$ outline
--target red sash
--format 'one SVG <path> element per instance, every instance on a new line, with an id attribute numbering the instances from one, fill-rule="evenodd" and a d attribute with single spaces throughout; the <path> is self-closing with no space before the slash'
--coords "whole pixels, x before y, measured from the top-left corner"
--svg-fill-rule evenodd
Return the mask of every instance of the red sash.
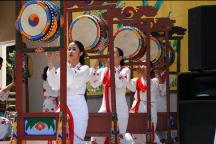
<path id="1" fill-rule="evenodd" d="M 70 144 L 73 144 L 74 140 L 74 123 L 72 114 L 69 108 L 68 107 L 67 105 L 66 107 L 66 112 L 69 116 L 69 134 Z M 59 108 L 60 110 L 60 104 L 59 104 L 56 110 L 56 112 Z"/>
<path id="2" fill-rule="evenodd" d="M 109 137 L 106 137 L 104 144 L 110 144 L 109 139 Z"/>
<path id="3" fill-rule="evenodd" d="M 55 143 L 51 140 L 48 140 L 48 144 L 53 144 Z"/>
<path id="4" fill-rule="evenodd" d="M 109 94 L 110 80 L 110 72 L 108 68 L 107 69 L 107 70 L 104 76 L 103 81 L 104 92 L 106 105 L 106 111 L 109 112 L 110 112 L 109 98 Z M 109 137 L 106 137 L 104 144 L 109 144 Z"/>
<path id="5" fill-rule="evenodd" d="M 138 77 L 136 85 L 137 95 L 137 101 L 134 107 L 132 108 L 131 108 L 130 112 L 133 113 L 137 113 L 138 111 L 141 99 L 140 98 L 140 91 L 145 92 L 147 90 L 147 86 L 142 83 L 142 78 L 140 77 Z"/>
<path id="6" fill-rule="evenodd" d="M 106 71 L 103 79 L 104 93 L 106 105 L 106 111 L 108 112 L 112 112 L 110 111 L 109 98 L 109 94 L 110 80 L 110 71 L 108 67 L 107 70 L 108 71 Z M 107 138 L 105 139 L 104 144 L 110 144 L 109 139 L 109 137 L 105 137 Z M 120 71 L 122 69 L 121 67 Z"/>
<path id="7" fill-rule="evenodd" d="M 133 113 L 137 113 L 138 111 L 141 99 L 140 98 L 140 91 L 145 92 L 147 89 L 147 85 L 144 85 L 142 82 L 142 78 L 140 77 L 138 77 L 136 86 L 137 94 L 137 101 L 134 107 L 132 108 L 131 108 L 130 112 Z M 153 142 L 155 139 L 155 132 L 154 128 L 155 130 L 154 125 L 152 122 L 152 127 L 153 131 L 152 136 Z"/>
<path id="8" fill-rule="evenodd" d="M 104 91 L 106 106 L 106 111 L 109 112 L 110 112 L 109 98 L 109 94 L 110 80 L 110 75 L 109 70 L 108 68 L 104 76 L 103 81 Z"/>

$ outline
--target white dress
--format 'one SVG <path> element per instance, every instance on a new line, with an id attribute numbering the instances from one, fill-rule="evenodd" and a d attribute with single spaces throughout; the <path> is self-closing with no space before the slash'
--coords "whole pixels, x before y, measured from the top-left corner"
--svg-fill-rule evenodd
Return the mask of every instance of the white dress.
<path id="1" fill-rule="evenodd" d="M 9 120 L 5 118 L 0 116 L 0 140 L 2 140 L 6 138 L 6 137 L 10 135 L 10 130 L 11 124 Z M 9 91 L 6 91 L 0 90 L 0 101 L 6 101 L 9 95 Z"/>
<path id="2" fill-rule="evenodd" d="M 9 95 L 9 91 L 6 91 L 0 90 L 0 101 L 6 101 Z"/>
<path id="3" fill-rule="evenodd" d="M 123 68 L 120 66 L 116 67 L 115 68 L 115 74 L 116 100 L 116 108 L 118 120 L 119 129 L 119 133 L 124 135 L 126 132 L 128 122 L 128 118 L 129 114 L 128 111 L 128 107 L 126 99 L 126 88 L 128 83 L 130 79 L 130 69 L 126 67 L 124 68 Z M 103 80 L 106 72 L 107 72 L 108 68 L 106 66 L 105 68 L 101 68 L 97 70 L 97 71 L 93 68 L 90 69 L 90 84 L 95 88 L 103 84 Z M 103 92 L 103 97 L 101 106 L 98 112 L 100 113 L 107 112 L 106 107 L 105 95 Z M 109 90 L 108 94 L 109 98 L 110 109 L 112 112 L 111 105 L 111 90 L 109 86 Z M 93 140 L 92 138 L 92 141 L 95 141 L 95 139 Z M 96 142 L 99 144 L 100 144 L 100 142 Z M 104 141 L 104 139 L 100 140 L 103 141 Z"/>
<path id="4" fill-rule="evenodd" d="M 159 84 L 160 88 L 160 95 L 157 95 L 157 111 L 160 112 L 166 112 L 167 110 L 166 94 L 166 81 L 165 77 L 166 79 L 165 74 L 165 72 L 163 72 L 159 75 L 162 75 L 160 76 L 163 82 L 162 84 Z"/>
<path id="5" fill-rule="evenodd" d="M 57 107 L 57 98 L 59 95 L 58 91 L 54 90 L 53 91 L 48 82 L 49 81 L 44 81 L 43 84 L 43 91 L 44 97 L 43 108 L 43 112 L 55 112 Z"/>
<path id="6" fill-rule="evenodd" d="M 163 84 L 159 84 L 160 89 L 160 93 L 161 94 L 157 95 L 157 112 L 166 112 L 167 110 L 166 94 L 166 80 Z"/>
<path id="7" fill-rule="evenodd" d="M 73 69 L 68 63 L 67 66 L 67 104 L 71 113 L 72 113 L 74 124 L 74 144 L 83 144 L 87 128 L 88 120 L 89 117 L 87 104 L 85 99 L 84 96 L 86 89 L 86 84 L 88 80 L 89 82 L 89 67 L 86 65 L 81 65 L 79 62 Z M 52 70 L 48 70 L 47 75 L 47 79 L 49 83 L 53 90 L 59 90 L 60 88 L 60 67 L 56 72 L 55 68 L 50 69 Z"/>
<path id="8" fill-rule="evenodd" d="M 156 130 L 157 120 L 157 96 L 160 94 L 159 81 L 157 78 L 153 78 L 152 80 L 151 78 L 151 110 L 152 122 L 154 126 L 154 130 Z M 138 113 L 147 113 L 147 90 L 144 92 L 140 91 L 140 101 L 141 99 L 138 109 Z M 128 86 L 128 87 L 131 91 L 135 92 L 134 99 L 134 101 L 132 105 L 132 108 L 136 105 L 137 101 L 137 92 L 136 88 L 137 84 L 137 79 L 139 78 L 133 78 Z M 145 143 L 146 139 L 144 134 L 133 134 L 132 137 L 133 137 L 133 141 L 135 141 L 135 144 L 141 144 Z M 143 85 L 146 85 L 147 87 L 147 80 L 146 80 L 142 78 L 141 80 Z M 156 134 L 155 137 L 155 141 L 153 142 L 160 143 L 158 138 Z"/>
<path id="9" fill-rule="evenodd" d="M 11 128 L 11 122 L 7 119 L 5 118 L 0 116 L 0 140 L 3 140 L 9 136 L 11 131 L 10 132 Z"/>

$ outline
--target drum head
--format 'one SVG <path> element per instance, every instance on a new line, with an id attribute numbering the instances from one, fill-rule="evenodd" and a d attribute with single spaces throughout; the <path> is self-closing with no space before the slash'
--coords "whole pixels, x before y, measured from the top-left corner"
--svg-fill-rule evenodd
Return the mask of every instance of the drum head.
<path id="1" fill-rule="evenodd" d="M 41 1 L 31 1 L 26 3 L 25 3 L 19 13 L 17 21 L 18 27 L 18 29 L 24 37 L 25 36 L 27 39 L 32 40 L 39 40 L 48 32 L 51 25 L 52 21 L 51 22 L 53 16 L 49 9 L 47 5 Z"/>
<path id="2" fill-rule="evenodd" d="M 100 37 L 100 27 L 97 21 L 97 19 L 92 16 L 88 15 L 83 15 L 78 17 L 71 23 L 69 33 L 69 37 L 70 41 L 77 40 L 81 42 L 84 45 L 85 49 L 85 50 L 89 50 L 95 47 L 99 41 Z"/>
<path id="3" fill-rule="evenodd" d="M 114 38 L 114 47 L 118 47 L 123 50 L 124 53 L 124 57 L 127 59 L 135 57 L 140 51 L 141 50 L 144 39 L 144 34 L 136 28 L 127 26 L 124 26 L 115 33 Z"/>
<path id="4" fill-rule="evenodd" d="M 155 38 L 151 36 L 150 39 L 150 59 L 154 66 L 155 65 L 161 60 L 162 56 L 162 48 L 159 41 Z M 146 52 L 145 55 L 139 60 L 143 61 L 146 60 Z"/>
<path id="5" fill-rule="evenodd" d="M 163 55 L 160 61 L 158 61 L 157 66 L 158 67 L 163 70 L 167 69 L 166 68 L 165 65 L 166 67 L 165 51 L 165 45 L 163 42 Z M 167 62 L 169 62 L 169 66 L 170 66 L 174 63 L 175 59 L 175 53 L 174 49 L 170 46 L 168 46 L 169 61 Z"/>

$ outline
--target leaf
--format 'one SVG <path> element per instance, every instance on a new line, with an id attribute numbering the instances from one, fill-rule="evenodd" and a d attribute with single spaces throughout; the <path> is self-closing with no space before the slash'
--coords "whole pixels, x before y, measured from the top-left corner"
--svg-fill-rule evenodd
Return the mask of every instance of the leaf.
<path id="1" fill-rule="evenodd" d="M 121 0 L 117 0 L 116 5 L 117 8 L 121 8 L 120 7 Z"/>
<path id="2" fill-rule="evenodd" d="M 123 24 L 117 24 L 117 29 L 119 29 L 123 27 Z"/>
<path id="3" fill-rule="evenodd" d="M 142 0 L 142 5 L 144 6 L 148 6 L 148 1 L 146 0 Z"/>
<path id="4" fill-rule="evenodd" d="M 162 0 L 157 0 L 154 6 L 155 8 L 160 9 L 160 8 L 162 5 L 164 1 Z"/>

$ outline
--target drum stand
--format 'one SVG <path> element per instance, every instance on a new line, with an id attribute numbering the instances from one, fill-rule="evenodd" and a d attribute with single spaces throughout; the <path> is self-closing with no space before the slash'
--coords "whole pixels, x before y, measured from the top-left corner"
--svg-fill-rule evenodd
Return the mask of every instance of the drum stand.
<path id="1" fill-rule="evenodd" d="M 36 52 L 34 53 L 49 51 L 56 51 L 60 50 L 62 54 L 65 49 L 61 48 L 63 47 L 63 42 L 62 29 L 60 28 L 61 35 L 60 36 L 60 42 L 59 46 L 56 46 L 50 47 L 49 42 L 48 42 L 42 46 L 34 47 L 31 48 L 24 44 L 23 39 L 20 33 L 16 31 L 16 81 L 15 85 L 16 87 L 16 105 L 17 117 L 17 121 L 13 126 L 14 132 L 16 133 L 15 135 L 11 141 L 11 143 L 14 143 L 21 144 L 27 140 L 53 140 L 57 139 L 55 135 L 40 136 L 31 135 L 27 135 L 25 132 L 26 128 L 25 123 L 28 119 L 37 118 L 46 119 L 50 119 L 51 118 L 53 122 L 55 121 L 57 122 L 59 117 L 57 113 L 35 113 L 29 112 L 29 91 L 28 86 L 29 84 L 27 78 L 25 81 L 26 104 L 26 111 L 27 112 L 23 111 L 23 89 L 22 85 L 23 81 L 23 73 L 22 69 L 23 62 L 22 64 L 23 55 L 26 53 L 31 53 Z M 65 101 L 62 99 L 66 97 L 66 93 L 64 93 L 66 90 L 66 86 L 62 86 L 66 84 L 66 78 L 62 73 L 65 72 L 66 74 L 66 63 L 63 64 L 65 65 L 61 65 L 62 70 L 61 77 L 62 77 L 61 82 L 62 87 L 61 88 L 61 95 L 62 93 L 61 99 L 62 105 L 66 105 Z M 16 1 L 16 14 L 18 17 L 18 14 L 23 4 L 23 1 Z M 63 6 L 63 2 L 59 0 L 60 6 L 60 13 L 62 16 Z M 66 112 L 64 107 L 63 112 L 63 119 L 66 126 Z M 66 61 L 66 58 L 63 56 L 61 60 L 62 63 Z M 63 134 L 66 130 L 66 127 L 62 126 L 65 131 L 63 131 Z M 53 126 L 56 128 L 57 126 L 58 125 Z M 31 43 L 31 41 L 28 42 Z"/>
<path id="2" fill-rule="evenodd" d="M 140 113 L 136 114 L 130 114 L 128 125 L 128 131 L 131 133 L 138 133 L 143 134 L 143 132 L 145 132 L 147 136 L 147 143 L 153 143 L 152 134 L 154 130 L 153 129 L 151 123 L 151 107 L 150 78 L 150 34 L 151 36 L 153 32 L 161 32 L 164 34 L 164 38 L 166 43 L 167 48 L 169 43 L 169 38 L 168 33 L 171 29 L 173 26 L 175 21 L 168 18 L 156 18 L 158 19 L 150 18 L 142 18 L 140 17 L 144 15 L 146 16 L 155 15 L 157 14 L 147 10 L 152 9 L 154 9 L 152 7 L 148 7 L 142 6 L 143 7 L 138 7 L 137 13 L 134 13 L 132 18 L 125 19 L 121 14 L 120 14 L 118 9 L 114 10 L 117 18 L 118 18 L 118 21 L 114 21 L 117 25 L 117 23 L 138 28 L 140 30 L 144 33 L 146 34 L 147 38 L 147 51 L 146 49 L 147 55 L 147 107 L 147 113 L 141 114 Z M 167 89 L 167 106 L 166 121 L 166 125 L 168 129 L 168 141 L 170 141 L 170 127 L 168 117 L 170 114 L 170 100 L 169 92 Z M 132 58 L 128 60 L 131 67 L 132 70 L 134 66 L 138 66 L 144 64 L 141 62 L 135 62 Z M 169 65 L 165 65 L 166 67 L 166 76 L 167 88 L 169 88 L 168 66 Z M 144 124 L 142 128 L 140 128 L 140 124 L 144 122 L 142 121 L 145 120 L 145 126 Z M 168 50 L 166 47 L 165 55 L 166 58 L 168 55 Z M 168 63 L 168 59 L 166 59 L 166 64 Z M 140 129 L 135 130 L 137 129 L 134 128 L 139 127 Z M 133 116 L 131 115 L 135 116 L 133 120 L 132 120 Z M 139 126 L 134 126 L 137 124 Z M 144 46 L 141 48 L 144 49 Z M 136 121 L 135 124 L 133 121 Z"/>
<path id="3" fill-rule="evenodd" d="M 61 29 L 61 40 L 60 49 L 56 48 L 55 50 L 60 50 L 60 58 L 61 78 L 60 82 L 61 88 L 60 87 L 62 118 L 62 143 L 66 144 L 66 78 L 66 57 L 65 57 L 67 49 L 68 41 L 68 29 L 69 25 L 72 21 L 72 13 L 85 11 L 98 10 L 108 10 L 103 15 L 104 19 L 108 21 L 109 34 L 109 38 L 110 42 L 108 48 L 108 55 L 100 55 L 90 56 L 89 59 L 110 58 L 110 69 L 111 75 L 114 75 L 114 51 L 113 28 L 113 24 L 123 24 L 127 26 L 131 26 L 139 28 L 142 32 L 146 33 L 147 37 L 147 106 L 147 113 L 129 113 L 128 127 L 127 131 L 131 133 L 137 133 L 141 134 L 146 133 L 148 136 L 147 143 L 153 143 L 152 139 L 151 112 L 151 104 L 150 81 L 150 40 L 149 38 L 152 32 L 163 32 L 167 47 L 169 43 L 169 37 L 168 33 L 172 28 L 175 22 L 175 21 L 168 18 L 140 18 L 144 15 L 147 17 L 154 17 L 157 13 L 158 10 L 156 8 L 149 6 L 143 6 L 137 7 L 137 12 L 134 12 L 132 17 L 127 17 L 125 14 L 126 12 L 119 8 L 115 8 L 115 2 L 111 1 L 107 1 L 105 4 L 103 1 L 94 1 L 93 4 L 88 3 L 85 1 L 65 1 L 60 3 L 62 8 L 61 13 L 63 12 L 64 19 L 63 32 Z M 90 113 L 89 118 L 89 122 L 86 136 L 107 136 L 111 137 L 111 143 L 118 143 L 117 122 L 116 104 L 115 89 L 115 77 L 111 77 L 111 93 L 112 109 L 112 113 Z M 55 140 L 56 136 L 49 136 L 41 138 L 42 137 L 32 136 L 28 137 L 24 136 L 24 122 L 24 118 L 33 117 L 53 117 L 58 121 L 59 116 L 55 113 L 24 113 L 22 109 L 22 69 L 21 52 L 17 52 L 16 57 L 16 66 L 17 64 L 16 75 L 17 76 L 16 85 L 17 92 L 16 99 L 16 109 L 18 113 L 17 128 L 18 140 L 18 144 L 22 144 L 22 140 L 30 139 L 45 140 Z M 170 98 L 168 89 L 167 90 L 167 102 L 166 125 L 168 129 L 168 136 L 170 139 L 170 127 L 169 123 L 170 109 Z M 167 88 L 169 89 L 168 64 L 168 59 L 166 59 L 166 78 Z M 24 48 L 21 44 L 21 38 L 19 34 L 16 34 L 17 38 L 17 49 Z M 131 59 L 130 58 L 129 63 L 131 67 L 142 64 Z M 168 57 L 168 50 L 166 47 L 166 52 L 165 56 Z M 18 4 L 17 10 L 18 12 L 20 4 Z M 111 135 L 110 130 L 115 134 Z M 117 18 L 119 20 L 113 20 L 113 18 Z M 47 52 L 51 49 L 47 48 Z M 94 125 L 97 124 L 97 127 Z"/>
<path id="4" fill-rule="evenodd" d="M 157 131 L 165 131 L 169 132 L 167 134 L 168 141 L 167 139 L 166 143 L 172 143 L 171 134 L 171 129 L 177 129 L 177 135 L 179 138 L 179 131 L 178 133 L 179 128 L 178 121 L 178 109 L 177 107 L 177 112 L 170 112 L 170 92 L 172 92 L 176 93 L 176 90 L 170 90 L 170 87 L 168 82 L 166 82 L 166 98 L 167 112 L 158 112 L 158 116 L 157 127 Z M 169 66 L 169 61 L 166 61 L 166 58 L 168 49 L 165 49 L 164 52 L 166 52 L 166 57 L 164 54 L 162 62 L 163 64 L 159 66 L 161 67 L 156 67 L 156 69 L 164 69 L 166 72 L 166 81 L 169 80 L 169 74 L 175 74 L 177 75 L 180 71 L 180 54 L 181 40 L 183 39 L 183 35 L 185 34 L 186 29 L 179 27 L 172 27 L 172 31 L 175 31 L 175 33 L 178 36 L 172 36 L 174 33 L 170 33 L 170 31 L 168 37 L 166 34 L 167 39 L 170 41 L 176 41 L 176 49 L 175 49 L 177 54 L 176 55 L 176 71 L 171 71 L 170 73 Z M 130 60 L 126 63 L 131 69 L 131 77 L 133 77 L 134 71 L 136 71 L 137 68 L 133 66 L 138 66 L 144 64 L 140 61 L 136 61 Z M 131 108 L 132 104 L 134 97 L 134 93 L 131 92 L 130 99 L 130 106 Z M 157 34 L 153 36 L 159 39 L 165 39 L 164 35 L 161 35 Z M 167 46 L 170 45 L 169 42 Z"/>

